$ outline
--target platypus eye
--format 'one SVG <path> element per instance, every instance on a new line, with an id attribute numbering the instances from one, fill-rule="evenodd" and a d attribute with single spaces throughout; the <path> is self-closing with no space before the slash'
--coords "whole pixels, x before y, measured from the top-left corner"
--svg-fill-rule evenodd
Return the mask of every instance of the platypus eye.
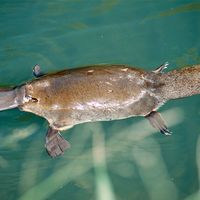
<path id="1" fill-rule="evenodd" d="M 38 102 L 38 99 L 33 97 L 29 95 L 25 97 L 27 98 L 26 99 L 29 101 L 34 102 Z"/>
<path id="2" fill-rule="evenodd" d="M 38 102 L 38 99 L 33 97 L 32 96 L 32 100 L 31 98 L 32 102 Z"/>

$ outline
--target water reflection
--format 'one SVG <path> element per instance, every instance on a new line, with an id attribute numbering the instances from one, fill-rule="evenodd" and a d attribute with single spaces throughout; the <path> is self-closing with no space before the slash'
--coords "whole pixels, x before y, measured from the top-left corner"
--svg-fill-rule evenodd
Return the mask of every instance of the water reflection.
<path id="1" fill-rule="evenodd" d="M 18 147 L 20 141 L 25 139 L 29 137 L 33 134 L 35 133 L 35 132 L 38 128 L 39 127 L 35 124 L 32 124 L 28 126 L 29 127 L 18 129 L 14 129 L 11 134 L 10 132 L 1 142 L 1 146 L 3 147 L 10 148 L 17 148 L 17 145 Z"/>
<path id="2" fill-rule="evenodd" d="M 8 167 L 9 163 L 3 156 L 0 156 L 0 168 L 4 168 Z"/>
<path id="3" fill-rule="evenodd" d="M 133 158 L 136 164 L 142 181 L 148 193 L 150 199 L 155 200 L 161 200 L 159 199 L 166 200 L 171 199 L 176 200 L 178 196 L 178 192 L 172 178 L 170 176 L 166 167 L 165 162 L 162 155 L 159 144 L 152 138 L 150 138 L 147 140 L 139 141 L 138 144 L 133 147 Z M 148 149 L 149 145 L 153 145 L 155 147 L 150 149 Z"/>
<path id="4" fill-rule="evenodd" d="M 103 130 L 101 125 L 99 123 L 95 128 L 95 130 L 93 134 L 93 158 L 95 174 L 96 192 L 96 199 L 99 200 L 114 200 L 116 199 L 111 181 L 109 177 L 109 174 L 107 170 L 106 156 L 105 143 L 103 134 L 101 134 L 105 131 Z"/>
<path id="5" fill-rule="evenodd" d="M 199 189 L 195 193 L 191 195 L 184 199 L 187 200 L 196 200 L 200 199 L 200 136 L 199 136 L 197 141 L 196 152 L 196 161 L 198 169 L 198 173 Z"/>

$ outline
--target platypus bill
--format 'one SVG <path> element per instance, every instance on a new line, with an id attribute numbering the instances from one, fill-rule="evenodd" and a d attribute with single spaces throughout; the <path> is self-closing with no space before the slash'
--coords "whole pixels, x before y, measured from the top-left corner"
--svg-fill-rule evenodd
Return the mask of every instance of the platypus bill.
<path id="1" fill-rule="evenodd" d="M 167 66 L 167 62 L 153 71 L 145 71 L 141 69 L 125 65 L 94 65 L 81 68 L 64 70 L 56 73 L 46 74 L 41 72 L 39 65 L 34 66 L 33 72 L 36 78 L 26 83 L 11 89 L 0 89 L 0 110 L 4 110 L 18 107 L 20 110 L 34 113 L 46 119 L 49 124 L 49 128 L 47 132 L 45 146 L 48 153 L 51 157 L 55 157 L 59 155 L 63 154 L 64 150 L 70 147 L 70 144 L 60 135 L 60 131 L 69 129 L 77 124 L 88 122 L 103 121 L 122 119 L 134 116 L 143 116 L 148 119 L 152 126 L 159 130 L 162 134 L 169 135 L 171 134 L 161 116 L 156 110 L 167 101 L 171 99 L 175 99 L 194 95 L 200 93 L 200 65 L 193 66 L 171 71 L 167 73 L 162 72 Z"/>

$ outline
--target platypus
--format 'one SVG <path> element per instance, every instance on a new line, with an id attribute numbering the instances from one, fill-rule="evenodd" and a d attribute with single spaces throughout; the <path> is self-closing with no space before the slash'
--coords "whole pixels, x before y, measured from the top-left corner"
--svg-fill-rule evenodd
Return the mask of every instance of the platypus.
<path id="1" fill-rule="evenodd" d="M 60 135 L 60 131 L 67 130 L 77 124 L 89 122 L 115 120 L 127 118 L 135 116 L 143 116 L 148 119 L 152 126 L 165 135 L 171 134 L 159 112 L 157 112 L 158 108 L 163 105 L 166 101 L 198 94 L 200 93 L 200 65 L 195 65 L 164 73 L 163 70 L 167 67 L 168 63 L 166 63 L 152 71 L 146 71 L 132 66 L 115 64 L 110 64 L 94 65 L 73 69 L 68 69 L 54 73 L 46 74 L 41 72 L 39 65 L 34 66 L 33 72 L 36 78 L 21 85 L 10 89 L 0 89 L 0 110 L 4 110 L 18 107 L 20 110 L 30 112 L 45 118 L 48 122 L 49 126 L 46 136 L 45 148 L 51 157 L 55 157 L 63 154 L 64 150 L 70 147 L 70 144 Z"/>

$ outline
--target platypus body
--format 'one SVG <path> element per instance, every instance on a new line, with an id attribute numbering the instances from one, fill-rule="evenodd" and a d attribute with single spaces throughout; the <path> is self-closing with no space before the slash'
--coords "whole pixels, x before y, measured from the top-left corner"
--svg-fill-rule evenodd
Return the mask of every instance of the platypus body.
<path id="1" fill-rule="evenodd" d="M 88 122 L 113 120 L 126 118 L 134 116 L 144 116 L 149 120 L 153 127 L 157 128 L 162 133 L 166 135 L 171 135 L 161 116 L 156 110 L 168 100 L 189 96 L 200 93 L 200 65 L 193 66 L 173 71 L 167 73 L 163 73 L 163 69 L 168 65 L 164 64 L 153 71 L 145 71 L 141 69 L 132 67 L 125 65 L 96 65 L 74 69 L 69 69 L 58 72 L 45 75 L 40 70 L 38 65 L 34 67 L 35 79 L 12 89 L 0 89 L 0 110 L 3 110 L 17 107 L 21 110 L 34 113 L 46 119 L 50 125 L 46 137 L 46 142 L 45 146 L 50 156 L 53 157 L 63 154 L 64 150 L 70 146 L 68 142 L 60 135 L 59 131 L 65 130 L 70 128 L 77 124 Z"/>

